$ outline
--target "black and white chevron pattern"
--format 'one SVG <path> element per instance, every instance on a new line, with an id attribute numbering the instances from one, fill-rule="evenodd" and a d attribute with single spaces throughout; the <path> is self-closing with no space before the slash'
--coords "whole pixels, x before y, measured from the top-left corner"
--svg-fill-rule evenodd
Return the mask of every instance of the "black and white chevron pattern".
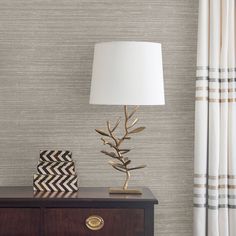
<path id="1" fill-rule="evenodd" d="M 75 175 L 49 175 L 35 174 L 34 177 L 33 185 L 34 191 L 53 191 L 70 192 L 77 191 L 78 189 L 77 181 L 77 176 Z"/>
<path id="2" fill-rule="evenodd" d="M 37 168 L 39 174 L 35 174 L 33 180 L 33 188 L 36 193 L 38 191 L 46 194 L 51 192 L 74 192 L 78 190 L 78 178 L 75 172 L 75 165 L 72 159 L 72 154 L 70 151 L 52 150 L 45 150 L 40 152 L 40 156 Z M 61 195 L 56 194 L 48 195 L 53 197 Z"/>
<path id="3" fill-rule="evenodd" d="M 40 151 L 40 161 L 55 162 L 62 161 L 64 162 L 68 161 L 68 162 L 72 161 L 72 153 L 70 151 L 54 150 L 44 150 Z"/>
<path id="4" fill-rule="evenodd" d="M 46 191 L 34 191 L 34 198 L 73 198 L 77 197 L 77 192 L 73 191 L 74 192 L 62 192 L 56 191 L 58 192 Z"/>
<path id="5" fill-rule="evenodd" d="M 73 161 L 69 162 L 39 162 L 37 168 L 39 174 L 48 175 L 75 175 L 75 166 Z"/>

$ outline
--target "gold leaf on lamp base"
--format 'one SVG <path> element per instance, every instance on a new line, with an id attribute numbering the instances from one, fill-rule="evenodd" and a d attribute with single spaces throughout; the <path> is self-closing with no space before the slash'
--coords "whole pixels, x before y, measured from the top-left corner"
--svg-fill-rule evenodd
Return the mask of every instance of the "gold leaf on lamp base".
<path id="1" fill-rule="evenodd" d="M 109 193 L 112 194 L 132 194 L 141 195 L 142 193 L 141 189 L 131 189 L 115 188 L 109 188 Z"/>

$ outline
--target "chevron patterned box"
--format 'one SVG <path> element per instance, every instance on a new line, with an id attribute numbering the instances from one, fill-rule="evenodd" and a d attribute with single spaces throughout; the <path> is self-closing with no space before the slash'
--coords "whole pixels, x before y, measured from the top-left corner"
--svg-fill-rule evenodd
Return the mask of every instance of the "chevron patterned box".
<path id="1" fill-rule="evenodd" d="M 57 150 L 41 150 L 40 153 L 40 157 L 39 161 L 55 162 L 60 161 L 65 162 L 72 161 L 72 152 L 65 150 L 67 151 Z"/>
<path id="2" fill-rule="evenodd" d="M 33 185 L 34 191 L 53 191 L 70 192 L 77 191 L 78 189 L 77 180 L 77 176 L 75 175 L 49 175 L 35 174 L 34 177 L 34 183 Z"/>
<path id="3" fill-rule="evenodd" d="M 39 174 L 47 175 L 75 175 L 75 166 L 73 161 L 67 162 L 52 162 L 40 161 L 42 162 L 38 162 L 38 164 L 37 169 Z"/>
<path id="4" fill-rule="evenodd" d="M 39 160 L 37 167 L 37 174 L 34 175 L 33 180 L 33 187 L 34 191 L 60 192 L 73 192 L 78 190 L 78 178 L 75 171 L 75 165 L 72 159 L 72 154 L 70 151 L 54 150 L 41 150 Z"/>

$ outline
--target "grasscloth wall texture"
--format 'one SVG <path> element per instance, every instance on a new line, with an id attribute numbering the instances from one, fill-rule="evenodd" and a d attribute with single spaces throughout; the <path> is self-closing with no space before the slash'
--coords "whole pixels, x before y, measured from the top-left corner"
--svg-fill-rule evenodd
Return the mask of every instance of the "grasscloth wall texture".
<path id="1" fill-rule="evenodd" d="M 116 116 L 122 115 L 122 107 L 88 105 L 93 53 L 93 47 L 96 42 L 118 40 L 130 40 L 159 42 L 163 44 L 163 54 L 166 98 L 166 106 L 141 107 L 138 113 L 141 125 L 147 125 L 147 130 L 135 136 L 127 146 L 133 147 L 130 157 L 135 164 L 148 164 L 147 168 L 133 173 L 131 185 L 145 185 L 150 187 L 161 203 L 155 210 L 155 235 L 164 236 L 190 236 L 192 232 L 192 189 L 194 98 L 194 88 L 197 24 L 197 0 L 6 0 L 0 0 L 0 163 L 0 186 L 32 185 L 32 176 L 36 169 L 40 149 L 70 149 L 73 153 L 73 157 L 76 162 L 81 186 L 116 186 L 122 184 L 124 176 L 112 170 L 107 163 L 108 158 L 98 152 L 103 148 L 94 128 L 103 128 L 106 119 L 114 120 Z"/>

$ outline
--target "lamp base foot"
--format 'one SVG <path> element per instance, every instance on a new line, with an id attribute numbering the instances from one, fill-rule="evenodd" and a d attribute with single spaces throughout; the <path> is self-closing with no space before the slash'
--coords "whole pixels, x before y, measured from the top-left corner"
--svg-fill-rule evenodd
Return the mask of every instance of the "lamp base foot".
<path id="1" fill-rule="evenodd" d="M 143 192 L 139 189 L 131 189 L 115 188 L 109 188 L 109 193 L 112 194 L 132 194 L 141 195 L 142 193 Z"/>

